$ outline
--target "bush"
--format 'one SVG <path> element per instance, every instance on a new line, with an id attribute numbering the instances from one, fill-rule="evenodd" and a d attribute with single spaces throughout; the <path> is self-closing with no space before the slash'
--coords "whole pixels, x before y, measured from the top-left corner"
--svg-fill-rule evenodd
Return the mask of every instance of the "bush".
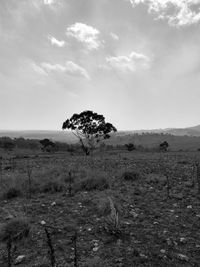
<path id="1" fill-rule="evenodd" d="M 127 181 L 135 181 L 140 179 L 141 177 L 140 173 L 136 171 L 127 171 L 122 174 L 122 179 L 126 180 Z"/>
<path id="2" fill-rule="evenodd" d="M 109 188 L 109 184 L 106 178 L 105 177 L 101 177 L 93 178 L 89 177 L 75 184 L 75 191 L 90 191 L 97 190 L 101 191 L 106 189 Z"/>
<path id="3" fill-rule="evenodd" d="M 12 220 L 2 226 L 0 230 L 0 240 L 3 242 L 5 242 L 9 240 L 10 239 L 13 241 L 17 241 L 22 239 L 26 237 L 28 237 L 30 230 L 30 226 L 26 218 L 16 218 Z"/>
<path id="4" fill-rule="evenodd" d="M 21 196 L 21 194 L 22 194 L 20 190 L 14 187 L 10 187 L 5 193 L 4 191 L 3 198 L 8 199 L 16 198 L 17 197 Z"/>
<path id="5" fill-rule="evenodd" d="M 65 188 L 64 184 L 60 183 L 62 182 L 56 181 L 49 181 L 42 186 L 42 192 L 44 193 L 46 193 L 51 192 L 49 193 L 63 192 Z"/>
<path id="6" fill-rule="evenodd" d="M 103 217 L 101 216 L 105 217 L 111 214 L 111 207 L 110 202 L 108 197 L 103 197 L 105 198 L 100 198 L 98 201 L 96 208 L 98 216 Z M 116 201 L 116 200 L 112 203 L 114 203 L 114 206 L 117 212 L 120 213 L 122 212 L 122 208 L 121 207 Z"/>

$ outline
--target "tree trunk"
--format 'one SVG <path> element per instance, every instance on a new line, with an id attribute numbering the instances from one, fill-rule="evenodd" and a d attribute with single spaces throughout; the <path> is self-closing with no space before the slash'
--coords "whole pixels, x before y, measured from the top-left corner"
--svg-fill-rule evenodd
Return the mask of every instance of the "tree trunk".
<path id="1" fill-rule="evenodd" d="M 83 150 L 87 157 L 90 153 L 89 149 L 85 146 L 82 139 L 80 137 L 79 141 L 80 139 L 81 146 Z"/>

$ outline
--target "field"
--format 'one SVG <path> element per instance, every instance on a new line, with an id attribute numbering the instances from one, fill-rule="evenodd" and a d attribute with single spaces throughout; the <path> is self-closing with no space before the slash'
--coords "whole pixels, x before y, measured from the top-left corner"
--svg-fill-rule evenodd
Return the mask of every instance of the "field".
<path id="1" fill-rule="evenodd" d="M 15 159 L 14 170 L 2 167 L 0 194 L 1 198 L 0 217 L 0 267 L 8 266 L 8 258 L 14 263 L 19 254 L 25 256 L 18 266 L 37 267 L 53 266 L 62 267 L 77 266 L 81 267 L 136 266 L 200 266 L 200 194 L 198 184 L 198 176 L 196 162 L 200 161 L 200 154 L 189 152 L 148 153 L 126 152 L 105 153 L 88 157 L 77 155 L 63 154 L 41 155 Z M 17 234 L 15 224 L 20 222 L 27 227 L 29 233 L 22 238 L 14 238 Z"/>

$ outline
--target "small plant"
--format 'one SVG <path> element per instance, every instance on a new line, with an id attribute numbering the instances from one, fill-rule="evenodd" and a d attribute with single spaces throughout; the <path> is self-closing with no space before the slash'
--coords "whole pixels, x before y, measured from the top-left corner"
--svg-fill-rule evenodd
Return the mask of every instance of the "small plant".
<path id="1" fill-rule="evenodd" d="M 73 237 L 72 235 L 72 239 L 74 254 L 74 267 L 78 267 L 78 260 L 77 245 L 77 241 L 78 235 L 77 231 L 75 231 Z"/>
<path id="2" fill-rule="evenodd" d="M 47 193 L 51 192 L 50 193 L 62 192 L 64 190 L 64 186 L 61 182 L 57 181 L 49 181 L 45 183 L 42 188 L 42 192 Z"/>
<path id="3" fill-rule="evenodd" d="M 127 181 L 136 181 L 140 179 L 141 177 L 140 173 L 136 171 L 127 171 L 122 174 L 122 178 Z"/>
<path id="4" fill-rule="evenodd" d="M 8 267 L 11 267 L 12 263 L 12 245 L 18 241 L 22 240 L 23 238 L 27 238 L 30 232 L 30 226 L 27 220 L 23 218 L 16 218 L 6 223 L 8 224 L 4 224 L 0 230 L 0 241 L 4 243 L 6 243 L 7 251 L 7 257 Z"/>
<path id="5" fill-rule="evenodd" d="M 83 180 L 78 183 L 75 184 L 75 190 L 78 191 L 90 191 L 97 190 L 101 191 L 109 188 L 109 184 L 106 178 L 105 177 L 101 177 L 93 178 L 90 177 Z"/>
<path id="6" fill-rule="evenodd" d="M 7 257 L 8 267 L 11 267 L 12 265 L 12 251 L 11 253 L 12 247 L 12 241 L 10 237 L 7 241 Z"/>
<path id="7" fill-rule="evenodd" d="M 29 198 L 31 198 L 31 194 L 32 190 L 31 191 L 32 183 L 32 175 L 33 167 L 30 163 L 30 162 L 27 161 L 26 170 L 28 178 L 28 186 Z"/>
<path id="8" fill-rule="evenodd" d="M 10 199 L 15 198 L 21 196 L 21 194 L 22 194 L 20 190 L 14 187 L 10 187 L 10 189 L 9 187 L 5 193 L 4 191 L 3 198 L 6 199 Z"/>
<path id="9" fill-rule="evenodd" d="M 49 249 L 48 253 L 50 257 L 51 267 L 55 267 L 56 265 L 55 253 L 51 238 L 50 234 L 47 229 L 47 227 L 44 227 L 45 232 L 47 239 L 47 244 L 49 248 Z"/>
<path id="10" fill-rule="evenodd" d="M 117 210 L 116 209 L 112 199 L 109 197 L 108 197 L 110 205 L 111 212 L 110 217 L 114 227 L 114 229 L 118 229 L 119 223 L 119 215 Z"/>
<path id="11" fill-rule="evenodd" d="M 0 240 L 4 242 L 9 240 L 10 239 L 13 241 L 18 241 L 24 238 L 28 237 L 28 236 L 30 232 L 30 226 L 26 218 L 14 218 L 4 225 L 3 226 L 1 230 L 0 236 Z"/>

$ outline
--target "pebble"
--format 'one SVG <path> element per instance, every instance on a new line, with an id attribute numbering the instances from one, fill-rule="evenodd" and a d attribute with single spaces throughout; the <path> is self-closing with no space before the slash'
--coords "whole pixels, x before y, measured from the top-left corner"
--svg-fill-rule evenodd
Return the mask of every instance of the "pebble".
<path id="1" fill-rule="evenodd" d="M 97 246 L 96 245 L 93 249 L 94 252 L 98 251 L 99 247 Z"/>
<path id="2" fill-rule="evenodd" d="M 19 255 L 15 260 L 14 264 L 16 265 L 22 263 L 22 262 L 25 258 L 25 255 Z"/>
<path id="3" fill-rule="evenodd" d="M 181 244 L 182 243 L 186 243 L 187 242 L 186 238 L 182 237 L 180 239 Z"/>
<path id="4" fill-rule="evenodd" d="M 186 255 L 182 254 L 177 254 L 177 258 L 183 261 L 187 261 L 188 263 L 189 259 Z"/>

